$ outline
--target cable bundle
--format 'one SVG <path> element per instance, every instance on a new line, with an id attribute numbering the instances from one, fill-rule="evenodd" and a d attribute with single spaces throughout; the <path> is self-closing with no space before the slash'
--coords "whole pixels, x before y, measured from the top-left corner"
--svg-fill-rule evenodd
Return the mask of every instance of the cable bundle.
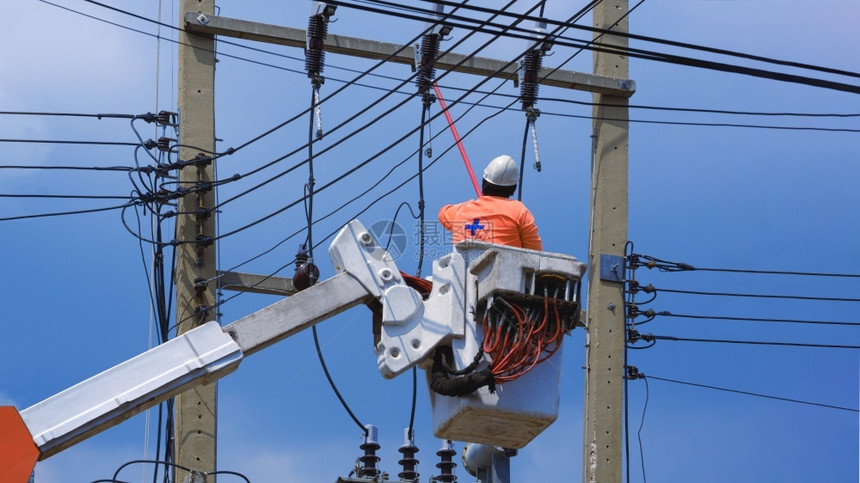
<path id="1" fill-rule="evenodd" d="M 536 304 L 530 304 L 526 308 L 516 303 L 511 303 L 500 297 L 496 297 L 484 315 L 482 328 L 484 334 L 483 351 L 491 357 L 490 367 L 496 383 L 510 382 L 529 372 L 535 365 L 546 360 L 554 354 L 560 346 L 566 329 L 559 313 L 557 299 L 544 296 L 542 308 Z"/>

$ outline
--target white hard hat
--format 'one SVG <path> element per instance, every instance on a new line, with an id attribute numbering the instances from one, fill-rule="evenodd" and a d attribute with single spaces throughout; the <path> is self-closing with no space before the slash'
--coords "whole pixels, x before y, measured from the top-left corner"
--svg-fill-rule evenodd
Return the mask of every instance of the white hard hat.
<path id="1" fill-rule="evenodd" d="M 519 178 L 518 168 L 514 159 L 507 155 L 502 155 L 493 159 L 487 166 L 483 173 L 483 179 L 490 183 L 500 186 L 513 186 L 517 185 Z"/>

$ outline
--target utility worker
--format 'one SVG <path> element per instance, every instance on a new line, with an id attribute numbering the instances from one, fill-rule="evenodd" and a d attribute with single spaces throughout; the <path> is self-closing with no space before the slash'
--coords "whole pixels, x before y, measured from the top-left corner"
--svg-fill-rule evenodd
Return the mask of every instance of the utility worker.
<path id="1" fill-rule="evenodd" d="M 495 158 L 487 166 L 483 173 L 482 194 L 478 199 L 442 207 L 438 216 L 442 225 L 452 233 L 454 243 L 469 239 L 535 250 L 542 250 L 542 244 L 533 215 L 521 201 L 508 199 L 515 193 L 519 178 L 517 163 L 509 156 L 503 155 Z"/>

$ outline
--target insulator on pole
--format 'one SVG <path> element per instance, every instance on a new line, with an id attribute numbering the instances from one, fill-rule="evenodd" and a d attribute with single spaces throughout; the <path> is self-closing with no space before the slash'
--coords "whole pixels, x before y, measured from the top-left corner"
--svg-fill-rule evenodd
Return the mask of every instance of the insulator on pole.
<path id="1" fill-rule="evenodd" d="M 419 450 L 414 443 L 414 436 L 409 428 L 405 428 L 404 433 L 404 444 L 398 449 L 403 455 L 403 458 L 397 462 L 402 466 L 403 471 L 397 474 L 401 481 L 416 481 L 420 474 L 416 471 L 416 467 L 419 461 L 415 459 L 415 455 Z"/>
<path id="2" fill-rule="evenodd" d="M 306 58 L 305 65 L 305 69 L 314 84 L 322 84 L 323 81 L 321 75 L 324 68 L 325 53 L 323 49 L 325 40 L 327 33 L 328 19 L 323 15 L 312 15 L 309 19 L 307 34 L 307 42 L 305 52 Z"/>
<path id="3" fill-rule="evenodd" d="M 453 458 L 456 454 L 456 451 L 454 450 L 452 441 L 448 440 L 443 442 L 442 448 L 435 453 L 440 457 L 440 462 L 435 465 L 440 471 L 440 475 L 434 477 L 430 480 L 442 483 L 448 483 L 457 482 L 457 477 L 454 475 L 453 470 L 457 465 L 453 462 Z"/>
<path id="4" fill-rule="evenodd" d="M 539 89 L 539 73 L 541 68 L 543 53 L 538 49 L 532 49 L 526 53 L 521 61 L 520 70 L 521 74 L 520 85 L 520 95 L 523 111 L 531 108 L 537 101 Z"/>
<path id="5" fill-rule="evenodd" d="M 380 475 L 380 471 L 376 466 L 381 458 L 376 456 L 376 452 L 380 447 L 378 440 L 378 428 L 368 423 L 365 427 L 367 431 L 364 442 L 360 447 L 364 452 L 364 455 L 359 458 L 361 465 L 358 472 L 359 478 L 374 478 Z"/>
<path id="6" fill-rule="evenodd" d="M 423 97 L 425 104 L 429 104 L 436 98 L 429 92 L 435 79 L 435 60 L 438 55 L 439 50 L 440 36 L 437 34 L 427 34 L 422 37 L 422 41 L 416 55 L 416 67 L 417 71 L 416 80 L 418 91 Z"/>

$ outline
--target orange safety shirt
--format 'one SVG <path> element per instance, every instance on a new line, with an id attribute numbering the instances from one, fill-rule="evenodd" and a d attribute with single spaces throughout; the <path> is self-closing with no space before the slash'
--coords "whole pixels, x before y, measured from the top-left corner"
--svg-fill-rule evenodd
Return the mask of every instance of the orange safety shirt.
<path id="1" fill-rule="evenodd" d="M 452 233 L 454 243 L 469 239 L 542 251 L 542 244 L 533 215 L 522 202 L 502 197 L 492 196 L 482 196 L 478 199 L 442 207 L 438 216 L 442 225 Z"/>

